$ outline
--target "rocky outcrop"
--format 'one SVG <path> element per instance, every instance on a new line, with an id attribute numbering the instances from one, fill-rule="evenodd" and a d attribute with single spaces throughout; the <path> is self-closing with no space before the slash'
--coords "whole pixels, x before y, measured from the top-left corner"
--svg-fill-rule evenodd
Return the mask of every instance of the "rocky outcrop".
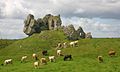
<path id="1" fill-rule="evenodd" d="M 61 15 L 56 16 L 50 15 L 52 14 L 47 14 L 46 16 L 42 18 L 37 18 L 39 19 L 35 20 L 33 15 L 31 14 L 29 14 L 25 20 L 24 23 L 24 30 L 23 30 L 25 34 L 29 35 L 29 36 L 35 33 L 39 33 L 44 30 L 54 30 L 60 27 L 61 27 L 62 22 L 60 16 Z"/>
<path id="2" fill-rule="evenodd" d="M 67 38 L 70 40 L 77 40 L 83 38 L 81 39 L 85 38 L 85 33 L 82 28 L 83 27 L 79 27 L 76 31 L 73 25 L 68 25 L 70 26 L 64 27 L 63 32 L 64 30 L 65 35 L 67 35 Z"/>
<path id="3" fill-rule="evenodd" d="M 73 25 L 68 25 L 70 26 L 64 27 L 64 30 L 63 30 L 65 34 L 69 40 L 77 40 L 78 38 L 77 33 Z"/>
<path id="4" fill-rule="evenodd" d="M 25 34 L 29 35 L 29 36 L 36 32 L 36 30 L 38 26 L 37 21 L 35 20 L 33 15 L 31 14 L 30 13 L 27 17 L 27 19 L 25 19 L 24 24 L 24 30 L 23 30 Z"/>
<path id="5" fill-rule="evenodd" d="M 90 38 L 91 40 L 92 37 L 91 32 L 90 32 L 86 33 L 85 39 L 86 38 Z"/>
<path id="6" fill-rule="evenodd" d="M 62 23 L 60 16 L 61 15 L 56 16 L 50 15 L 52 14 L 47 14 L 43 19 L 44 24 L 47 25 L 49 30 L 55 30 L 55 29 L 60 27 Z"/>
<path id="7" fill-rule="evenodd" d="M 77 34 L 79 34 L 80 38 L 84 39 L 86 34 L 85 33 L 82 28 L 83 27 L 79 27 L 77 31 Z"/>
<path id="8" fill-rule="evenodd" d="M 69 40 L 77 40 L 83 38 L 81 39 L 88 38 L 92 38 L 92 36 L 90 32 L 86 34 L 85 33 L 82 28 L 83 27 L 79 27 L 76 31 L 73 25 L 65 26 L 67 27 L 61 26 L 62 22 L 60 16 L 61 15 L 55 16 L 54 16 L 50 14 L 45 15 L 45 17 L 41 18 L 37 18 L 39 19 L 35 20 L 33 15 L 31 14 L 29 14 L 25 20 L 24 23 L 24 30 L 23 30 L 25 34 L 30 36 L 35 33 L 39 33 L 44 30 L 51 30 L 62 29 Z"/>

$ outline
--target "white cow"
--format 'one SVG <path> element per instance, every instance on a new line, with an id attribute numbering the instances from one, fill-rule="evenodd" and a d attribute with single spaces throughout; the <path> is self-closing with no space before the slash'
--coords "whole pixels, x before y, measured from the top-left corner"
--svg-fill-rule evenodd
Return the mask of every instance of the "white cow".
<path id="1" fill-rule="evenodd" d="M 55 56 L 49 56 L 50 63 L 51 62 L 55 62 Z"/>
<path id="2" fill-rule="evenodd" d="M 97 58 L 99 63 L 103 62 L 103 57 L 102 56 L 98 56 Z"/>
<path id="3" fill-rule="evenodd" d="M 37 54 L 33 53 L 32 55 L 33 59 L 38 60 Z"/>
<path id="4" fill-rule="evenodd" d="M 75 45 L 75 43 L 73 42 L 68 43 L 70 44 L 70 46 L 74 47 Z"/>
<path id="5" fill-rule="evenodd" d="M 78 39 L 77 41 L 74 41 L 75 45 L 79 44 L 78 43 Z"/>
<path id="6" fill-rule="evenodd" d="M 33 63 L 35 64 L 33 64 L 36 70 L 37 67 L 38 69 L 39 67 L 39 62 L 37 61 L 35 62 Z"/>
<path id="7" fill-rule="evenodd" d="M 12 64 L 12 59 L 8 59 L 4 61 L 4 65 L 11 64 Z"/>
<path id="8" fill-rule="evenodd" d="M 62 48 L 62 43 L 58 43 L 56 49 L 58 49 Z"/>
<path id="9" fill-rule="evenodd" d="M 21 59 L 21 63 L 25 61 L 26 61 L 27 57 L 28 56 L 23 56 Z"/>
<path id="10" fill-rule="evenodd" d="M 74 41 L 69 43 L 71 45 L 69 46 L 75 47 L 78 43 L 78 41 Z"/>
<path id="11" fill-rule="evenodd" d="M 62 51 L 61 50 L 57 50 L 57 55 L 60 56 L 62 55 Z"/>
<path id="12" fill-rule="evenodd" d="M 64 42 L 63 45 L 64 48 L 68 47 L 67 46 L 67 42 Z"/>

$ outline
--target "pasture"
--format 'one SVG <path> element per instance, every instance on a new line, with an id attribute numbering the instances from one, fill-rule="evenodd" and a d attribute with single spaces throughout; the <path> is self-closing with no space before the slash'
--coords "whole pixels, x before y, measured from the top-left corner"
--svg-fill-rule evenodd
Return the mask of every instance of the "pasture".
<path id="1" fill-rule="evenodd" d="M 43 72 L 119 72 L 120 70 L 120 39 L 118 38 L 102 38 L 84 39 L 80 39 L 77 46 L 73 47 L 67 46 L 67 48 L 63 48 L 61 49 L 63 54 L 65 55 L 67 54 L 71 54 L 73 58 L 73 60 L 69 61 L 64 61 L 63 58 L 65 57 L 61 56 L 57 56 L 55 48 L 57 47 L 57 43 L 62 42 L 67 42 L 67 43 L 71 42 L 66 39 L 66 37 L 62 31 L 43 31 L 43 32 L 39 34 L 35 34 L 29 37 L 15 41 L 15 42 L 8 45 L 1 49 L 0 50 L 0 63 L 1 65 L 3 63 L 5 59 L 12 58 L 13 60 L 13 64 L 5 65 L 7 66 L 2 66 L 0 65 L 0 72 L 40 72 L 38 71 Z M 47 58 L 48 63 L 45 65 L 41 65 L 40 64 L 39 69 L 35 69 L 33 65 L 34 61 L 32 58 L 32 54 L 34 53 L 38 54 L 39 58 L 43 57 Z M 113 49 L 117 52 L 116 56 L 111 57 L 108 55 L 108 51 L 111 49 Z M 51 55 L 55 55 L 56 57 L 56 62 L 49 62 L 48 60 L 48 56 Z M 27 61 L 25 63 L 21 63 L 20 60 L 23 55 L 27 55 L 28 57 Z M 103 63 L 99 63 L 97 60 L 97 56 L 102 54 L 104 62 Z M 42 50 L 46 50 L 48 51 L 48 55 L 47 56 L 43 56 L 41 53 Z"/>

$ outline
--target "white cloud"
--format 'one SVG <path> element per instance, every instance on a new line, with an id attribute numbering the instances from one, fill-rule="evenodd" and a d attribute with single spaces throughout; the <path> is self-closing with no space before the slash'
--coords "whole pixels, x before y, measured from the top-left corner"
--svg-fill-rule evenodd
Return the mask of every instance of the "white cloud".
<path id="1" fill-rule="evenodd" d="M 1 0 L 0 3 L 0 31 L 2 32 L 3 36 L 3 37 L 7 36 L 7 38 L 19 38 L 26 37 L 22 30 L 23 30 L 23 22 L 26 17 L 29 13 L 34 14 L 35 18 L 42 17 L 48 13 L 56 15 L 61 14 L 61 15 L 63 22 L 64 25 L 73 24 L 77 28 L 78 26 L 82 26 L 85 31 L 88 32 L 92 32 L 93 36 L 96 37 L 109 37 L 107 36 L 114 37 L 120 37 L 120 0 Z"/>
<path id="2" fill-rule="evenodd" d="M 82 13 L 86 11 L 80 8 L 78 9 L 74 12 L 75 14 L 80 13 Z"/>
<path id="3" fill-rule="evenodd" d="M 0 5 L 0 10 L 1 10 L 5 18 L 6 17 L 23 18 L 27 15 L 25 14 L 31 13 L 39 17 L 42 16 L 43 16 L 47 13 L 58 14 L 60 14 L 66 17 L 71 17 L 75 16 L 88 18 L 87 17 L 95 18 L 94 17 L 108 18 L 111 18 L 120 19 L 120 13 L 119 15 L 120 9 L 120 0 L 91 0 L 93 1 L 89 0 L 69 0 L 71 1 L 67 0 L 46 0 L 48 1 L 42 0 L 14 0 L 10 1 L 12 0 L 1 0 L 0 4 L 1 6 Z"/>
<path id="4" fill-rule="evenodd" d="M 35 14 L 33 13 L 35 12 L 30 9 L 26 7 L 26 8 L 22 5 L 26 2 L 23 0 L 11 0 L 13 1 L 9 0 L 5 0 L 2 2 L 0 4 L 2 3 L 3 5 L 3 7 L 1 7 L 2 16 L 5 18 L 19 18 L 17 19 L 25 17 L 23 16 L 29 13 Z M 27 4 L 26 3 L 26 5 L 27 5 Z"/>
<path id="5" fill-rule="evenodd" d="M 0 19 L 0 37 L 10 39 L 17 39 L 26 37 L 27 36 L 23 33 L 23 29 L 24 23 L 23 25 L 23 20 L 17 19 L 12 20 L 14 19 Z"/>
<path id="6" fill-rule="evenodd" d="M 93 35 L 93 37 L 120 37 L 119 33 L 120 35 L 120 24 L 111 24 L 107 24 L 103 22 L 95 20 L 96 19 L 82 18 L 76 17 L 73 17 L 69 18 L 63 18 L 63 24 L 66 25 L 73 24 L 77 30 L 79 26 L 81 26 L 85 32 L 91 32 Z M 120 21 L 118 22 L 120 23 Z"/>

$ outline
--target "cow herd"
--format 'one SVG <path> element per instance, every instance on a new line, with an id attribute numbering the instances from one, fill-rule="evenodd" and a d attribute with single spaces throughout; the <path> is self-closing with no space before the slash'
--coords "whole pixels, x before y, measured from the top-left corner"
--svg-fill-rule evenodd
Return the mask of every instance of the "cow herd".
<path id="1" fill-rule="evenodd" d="M 41 51 L 41 52 L 44 57 L 40 58 L 39 58 L 38 54 L 34 53 L 31 55 L 34 61 L 33 64 L 34 68 L 39 68 L 40 65 L 44 65 L 47 64 L 48 60 L 51 62 L 56 62 L 56 58 L 62 56 L 63 56 L 63 59 L 64 61 L 71 60 L 73 59 L 71 54 L 64 55 L 62 52 L 62 50 L 58 48 L 64 47 L 62 48 L 66 48 L 68 46 L 67 42 L 63 42 L 65 43 L 59 43 L 57 44 L 57 48 L 56 53 L 57 57 L 54 55 L 49 56 L 48 53 L 48 51 L 46 50 Z M 13 63 L 13 59 L 7 59 L 3 61 L 5 62 L 0 65 L 5 65 L 12 64 Z M 116 51 L 112 50 L 111 49 L 108 53 L 109 56 L 111 57 L 116 55 Z M 78 41 L 73 41 L 69 43 L 69 46 L 74 47 L 77 45 L 78 45 Z M 28 56 L 26 55 L 24 56 L 22 56 L 21 59 L 21 63 L 26 62 L 28 58 Z M 97 59 L 99 63 L 101 63 L 105 60 L 103 60 L 103 56 L 98 56 Z"/>
<path id="2" fill-rule="evenodd" d="M 116 51 L 112 50 L 111 49 L 108 53 L 109 56 L 112 57 L 116 55 Z M 98 62 L 100 63 L 104 62 L 103 58 L 104 57 L 100 55 L 100 56 L 97 57 Z"/>
<path id="3" fill-rule="evenodd" d="M 77 46 L 78 44 L 78 39 L 77 41 L 73 41 L 69 43 L 65 42 L 63 43 L 59 42 L 57 45 L 56 49 L 62 48 L 73 47 Z"/>
<path id="4" fill-rule="evenodd" d="M 48 58 L 44 57 L 40 58 L 38 56 L 35 52 L 34 54 L 33 52 L 32 57 L 34 61 L 33 65 L 35 69 L 36 68 L 39 68 L 40 64 L 43 65 L 47 64 L 47 63 L 49 59 L 50 62 L 56 62 L 56 58 L 53 54 L 53 56 L 48 56 Z M 58 56 L 64 56 L 63 60 L 66 61 L 67 60 L 71 60 L 72 59 L 72 55 L 64 55 L 62 54 L 62 50 L 57 50 L 56 53 Z M 12 64 L 13 60 L 11 59 L 8 59 L 4 60 L 4 63 L 0 65 L 5 65 Z M 28 57 L 29 56 L 24 55 L 26 56 L 22 56 L 21 59 L 21 63 L 25 63 L 27 61 Z M 47 54 L 48 54 L 47 50 L 43 50 L 42 53 L 45 57 Z M 48 59 L 48 60 L 47 60 L 47 59 Z"/>

